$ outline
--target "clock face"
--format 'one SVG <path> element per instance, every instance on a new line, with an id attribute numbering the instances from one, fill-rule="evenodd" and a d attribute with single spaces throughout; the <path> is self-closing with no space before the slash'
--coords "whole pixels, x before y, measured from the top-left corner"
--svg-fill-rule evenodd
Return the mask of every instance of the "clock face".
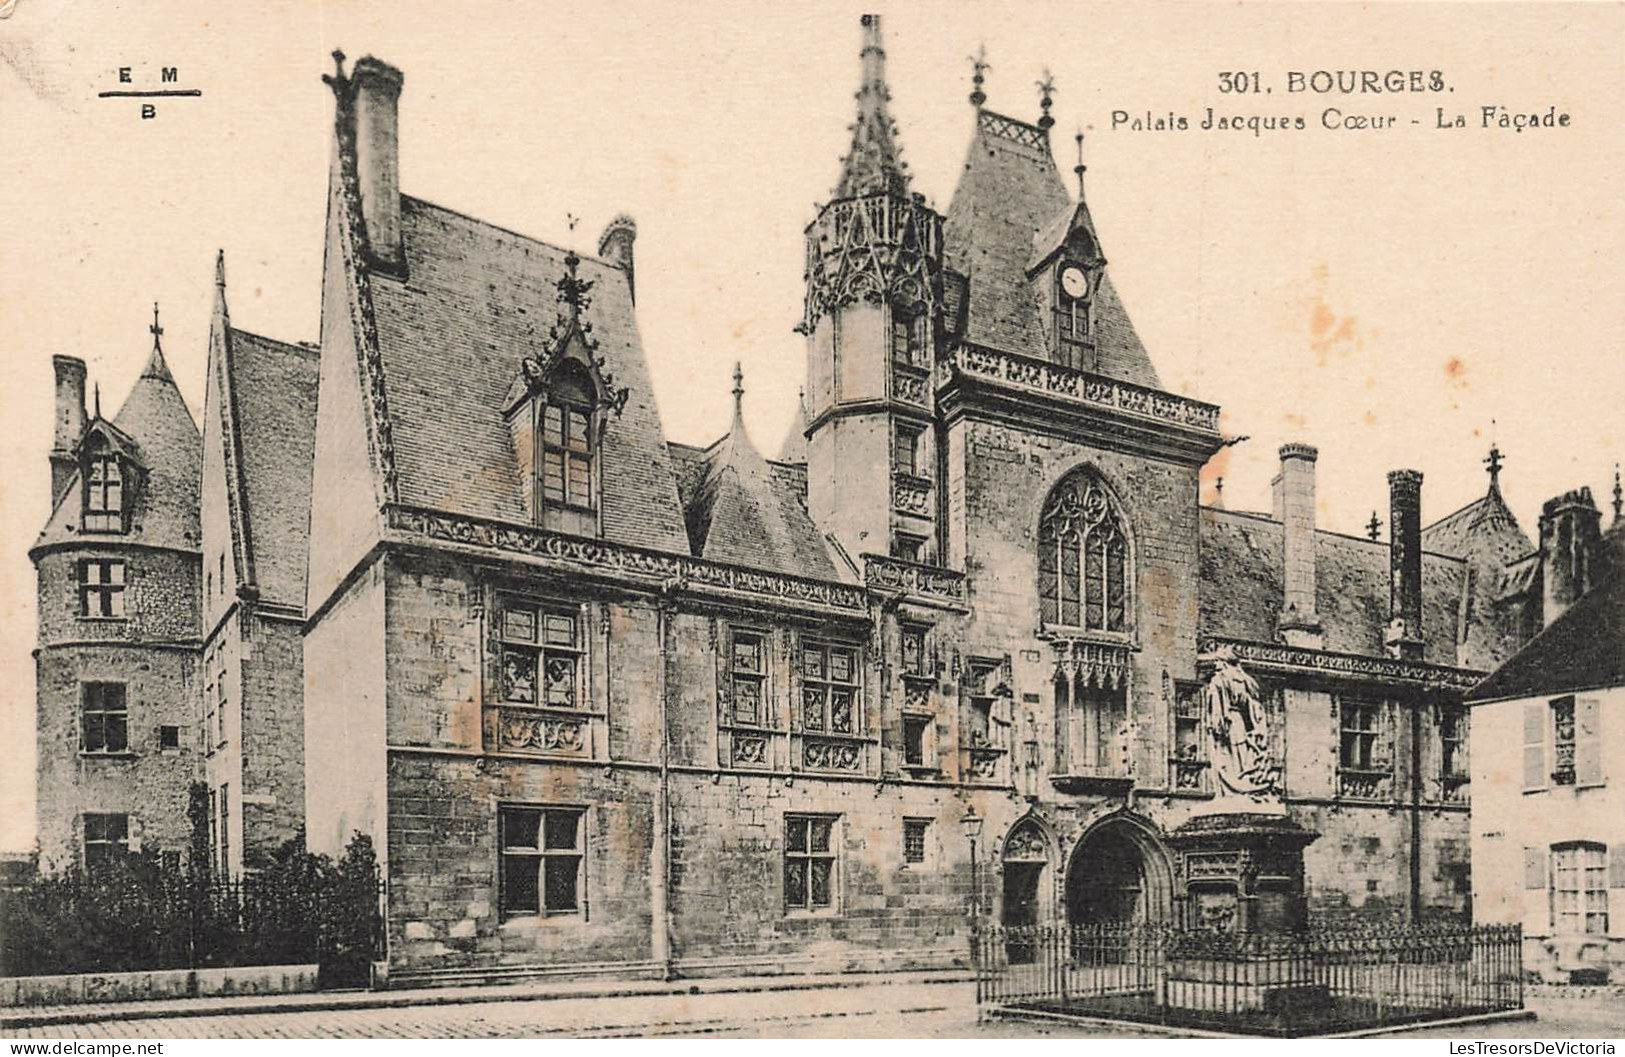
<path id="1" fill-rule="evenodd" d="M 1088 277 L 1081 267 L 1074 265 L 1067 265 L 1061 272 L 1061 286 L 1066 295 L 1074 299 L 1081 299 L 1087 296 L 1089 289 Z"/>

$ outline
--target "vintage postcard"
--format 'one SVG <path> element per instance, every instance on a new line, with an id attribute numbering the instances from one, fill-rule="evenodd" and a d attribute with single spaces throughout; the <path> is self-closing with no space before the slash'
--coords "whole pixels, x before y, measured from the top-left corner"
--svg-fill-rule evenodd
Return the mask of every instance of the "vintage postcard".
<path id="1" fill-rule="evenodd" d="M 928 4 L 72 3 L 0 2 L 0 328 L 6 343 L 0 482 L 0 734 L 0 1024 L 15 1038 L 877 1037 L 1002 1039 L 1365 1036 L 1574 1039 L 1620 1036 L 1625 962 L 1625 301 L 1625 8 L 1617 4 L 1000 3 Z"/>

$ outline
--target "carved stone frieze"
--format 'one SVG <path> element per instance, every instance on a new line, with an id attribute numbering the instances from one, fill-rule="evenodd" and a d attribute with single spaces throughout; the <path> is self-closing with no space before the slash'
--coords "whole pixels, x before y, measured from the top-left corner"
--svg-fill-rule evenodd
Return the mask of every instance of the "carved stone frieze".
<path id="1" fill-rule="evenodd" d="M 934 567 L 873 554 L 864 554 L 863 558 L 865 582 L 868 586 L 962 602 L 966 599 L 964 574 L 958 571 Z"/>
<path id="2" fill-rule="evenodd" d="M 803 741 L 803 762 L 806 767 L 813 769 L 847 771 L 859 771 L 862 759 L 862 747 L 859 743 L 848 741 L 808 738 Z"/>

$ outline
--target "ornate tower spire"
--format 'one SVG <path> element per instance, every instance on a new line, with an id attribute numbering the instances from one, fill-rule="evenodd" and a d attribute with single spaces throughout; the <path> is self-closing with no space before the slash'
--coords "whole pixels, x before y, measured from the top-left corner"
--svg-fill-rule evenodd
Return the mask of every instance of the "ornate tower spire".
<path id="1" fill-rule="evenodd" d="M 889 113 L 890 92 L 885 80 L 885 53 L 882 45 L 879 14 L 865 14 L 861 20 L 863 29 L 862 82 L 856 97 L 858 105 L 851 149 L 843 161 L 842 175 L 835 191 L 836 199 L 881 192 L 903 195 L 907 187 L 906 165 L 899 158 L 895 125 Z"/>

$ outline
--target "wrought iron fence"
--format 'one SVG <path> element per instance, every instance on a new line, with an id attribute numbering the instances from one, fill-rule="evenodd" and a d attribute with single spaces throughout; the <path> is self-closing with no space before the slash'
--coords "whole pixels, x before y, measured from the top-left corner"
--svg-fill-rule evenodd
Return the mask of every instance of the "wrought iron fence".
<path id="1" fill-rule="evenodd" d="M 1516 926 L 1473 927 L 1457 925 L 1314 929 L 1294 933 L 1241 935 L 1146 924 L 1110 924 L 1082 926 L 978 927 L 973 936 L 978 1005 L 1016 1011 L 1028 1009 L 1269 1035 L 1297 1036 L 1522 1008 L 1521 930 Z"/>

